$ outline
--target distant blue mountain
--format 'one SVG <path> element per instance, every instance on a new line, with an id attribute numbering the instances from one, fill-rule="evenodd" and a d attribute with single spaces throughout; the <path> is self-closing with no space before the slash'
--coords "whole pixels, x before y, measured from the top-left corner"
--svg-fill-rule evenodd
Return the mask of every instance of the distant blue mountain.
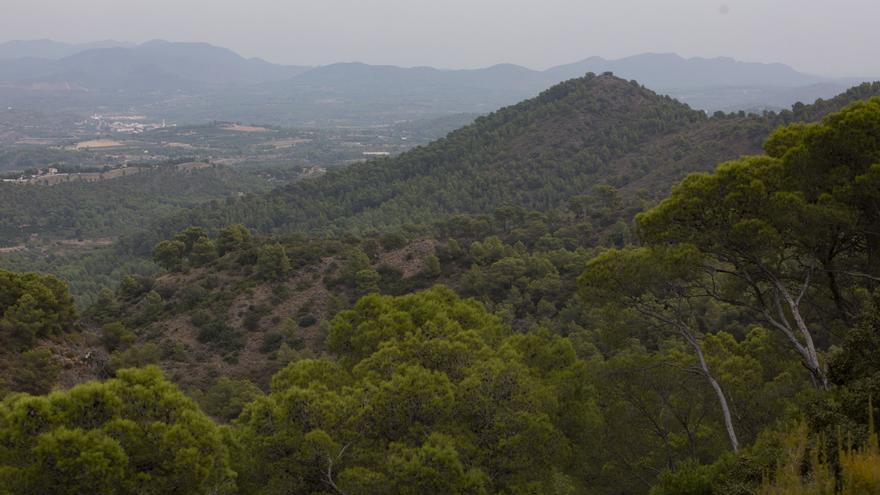
<path id="1" fill-rule="evenodd" d="M 583 76 L 589 72 L 597 73 L 612 72 L 620 78 L 633 79 L 654 90 L 685 90 L 697 88 L 748 87 L 798 87 L 832 82 L 832 79 L 801 73 L 786 65 L 741 62 L 727 57 L 686 59 L 674 54 L 643 54 L 615 60 L 607 60 L 600 57 L 592 57 L 575 63 L 558 66 L 541 72 L 513 64 L 502 64 L 476 70 L 441 70 L 428 67 L 403 68 L 395 66 L 376 66 L 357 63 L 334 64 L 315 68 L 290 81 L 296 85 L 323 85 L 332 86 L 361 84 L 374 85 L 386 85 L 421 84 L 499 89 L 517 89 L 528 90 L 543 89 L 560 81 Z"/>
<path id="2" fill-rule="evenodd" d="M 49 41 L 11 42 L 0 45 L 0 53 L 30 54 L 11 58 L 0 59 L 0 79 L 7 82 L 30 83 L 50 81 L 65 81 L 90 89 L 127 89 L 133 76 L 140 78 L 137 87 L 149 87 L 152 80 L 157 83 L 156 89 L 191 89 L 197 86 L 241 85 L 254 84 L 293 77 L 308 69 L 303 67 L 276 65 L 257 58 L 246 59 L 227 49 L 204 43 L 181 43 L 156 40 L 137 45 L 103 42 L 95 45 L 107 45 L 80 50 L 86 45 L 67 45 Z M 75 52 L 60 59 L 49 55 L 38 59 L 37 54 L 59 55 L 64 49 Z"/>
<path id="3" fill-rule="evenodd" d="M 593 57 L 571 64 L 559 66 L 549 69 L 545 73 L 557 79 L 566 79 L 580 76 L 588 72 L 600 73 L 611 72 L 621 78 L 637 80 L 642 84 L 656 90 L 704 88 L 709 87 L 796 87 L 827 82 L 831 79 L 801 73 L 786 65 L 778 63 L 771 64 L 742 62 L 727 57 L 707 58 L 684 58 L 675 54 L 652 54 L 648 53 L 615 60 L 607 60 L 600 57 Z"/>
<path id="4" fill-rule="evenodd" d="M 530 97 L 562 81 L 593 73 L 611 72 L 624 79 L 633 79 L 656 92 L 668 94 L 696 108 L 712 111 L 755 110 L 786 108 L 798 101 L 808 102 L 833 96 L 861 81 L 857 79 L 835 80 L 803 73 L 785 65 L 742 62 L 729 58 L 684 58 L 674 54 L 644 54 L 613 60 L 596 57 L 539 71 L 509 63 L 479 69 L 459 70 L 352 63 L 339 63 L 316 67 L 277 65 L 258 58 L 245 58 L 228 49 L 204 43 L 185 43 L 156 40 L 137 45 L 112 41 L 73 45 L 46 40 L 8 42 L 0 44 L 0 95 L 13 103 L 38 99 L 50 106 L 64 99 L 88 92 L 89 96 L 79 104 L 93 106 L 112 96 L 113 102 L 126 103 L 126 95 L 137 94 L 141 104 L 145 93 L 154 94 L 157 102 L 171 100 L 162 96 L 182 91 L 201 98 L 181 110 L 218 118 L 235 119 L 242 116 L 267 122 L 363 122 L 379 115 L 382 121 L 440 116 L 458 112 L 485 113 Z M 167 104 L 162 112 L 178 112 Z"/>
<path id="5" fill-rule="evenodd" d="M 0 59 L 29 58 L 58 59 L 68 57 L 77 53 L 93 49 L 120 47 L 129 48 L 137 45 L 110 40 L 78 44 L 73 44 L 44 39 L 42 40 L 18 40 L 0 43 Z"/>

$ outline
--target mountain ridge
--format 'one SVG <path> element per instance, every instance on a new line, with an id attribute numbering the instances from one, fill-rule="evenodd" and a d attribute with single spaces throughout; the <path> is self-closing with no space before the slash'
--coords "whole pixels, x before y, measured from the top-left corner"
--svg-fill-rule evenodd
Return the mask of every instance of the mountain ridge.
<path id="1" fill-rule="evenodd" d="M 0 43 L 0 59 L 23 58 L 39 58 L 54 59 L 67 57 L 83 51 L 99 48 L 134 46 L 134 43 L 121 42 L 114 40 L 104 40 L 86 43 L 68 43 L 47 39 L 37 40 L 13 40 Z"/>
<path id="2" fill-rule="evenodd" d="M 553 67 L 544 71 L 563 77 L 570 77 L 587 72 L 601 73 L 609 71 L 625 79 L 636 79 L 647 86 L 659 90 L 688 89 L 694 87 L 715 87 L 756 85 L 757 80 L 766 86 L 796 87 L 835 80 L 832 78 L 816 76 L 800 72 L 785 64 L 779 63 L 764 63 L 739 61 L 731 57 L 694 57 L 686 58 L 674 53 L 644 53 L 616 59 L 606 59 L 602 57 L 592 57 L 570 64 Z M 676 82 L 670 77 L 680 71 L 688 73 L 686 82 Z"/>
<path id="3" fill-rule="evenodd" d="M 798 102 L 832 97 L 855 83 L 856 79 L 834 79 L 802 73 L 786 65 L 743 62 L 728 57 L 686 58 L 673 54 L 640 54 L 618 59 L 593 57 L 543 70 L 506 63 L 475 69 L 447 69 L 364 64 L 359 62 L 337 63 L 313 67 L 274 64 L 259 58 L 245 58 L 228 49 L 208 44 L 154 40 L 137 45 L 108 41 L 93 45 L 54 45 L 52 41 L 19 42 L 0 43 L 0 84 L 24 99 L 43 82 L 63 81 L 86 90 L 125 91 L 133 79 L 139 80 L 138 89 L 150 88 L 155 78 L 155 90 L 165 92 L 183 91 L 208 97 L 207 105 L 220 108 L 228 101 L 242 101 L 259 108 L 266 99 L 293 104 L 286 114 L 321 114 L 323 106 L 312 102 L 335 101 L 343 105 L 364 104 L 374 116 L 378 108 L 391 106 L 399 94 L 407 96 L 398 105 L 439 115 L 450 112 L 487 112 L 532 96 L 556 83 L 588 73 L 611 72 L 623 78 L 636 80 L 660 93 L 667 93 L 702 110 L 782 109 Z M 63 58 L 9 57 L 19 44 L 21 53 L 80 50 Z M 391 120 L 412 118 L 409 111 L 387 117 Z M 219 95 L 211 95 L 215 89 L 232 88 Z M 351 119 L 350 114 L 321 120 Z M 239 116 L 230 114 L 222 118 L 236 120 Z"/>
<path id="4" fill-rule="evenodd" d="M 59 59 L 43 59 L 30 57 L 8 58 L 0 62 L 6 82 L 33 82 L 44 78 L 76 80 L 85 74 L 85 81 L 95 87 L 95 80 L 104 79 L 103 87 L 124 89 L 125 77 L 143 67 L 153 68 L 158 73 L 164 73 L 181 81 L 180 86 L 184 89 L 191 89 L 196 85 L 254 84 L 291 77 L 305 71 L 304 67 L 275 65 L 258 58 L 245 58 L 228 49 L 204 43 L 187 43 L 153 40 L 134 46 L 110 46 L 83 50 Z M 114 76 L 122 79 L 114 81 Z"/>
<path id="5" fill-rule="evenodd" d="M 161 39 L 154 39 L 138 44 L 108 40 L 75 44 L 60 42 L 48 39 L 40 40 L 13 40 L 0 43 L 0 59 L 25 58 L 45 58 L 49 59 L 69 57 L 83 52 L 108 48 L 145 49 L 168 46 L 185 47 L 200 47 L 229 53 L 244 60 L 255 60 L 279 67 L 300 67 L 312 70 L 325 68 L 337 65 L 358 65 L 390 69 L 409 70 L 432 69 L 438 72 L 463 72 L 505 69 L 511 69 L 537 74 L 562 74 L 563 79 L 580 76 L 587 72 L 606 72 L 598 67 L 603 64 L 609 67 L 606 71 L 619 72 L 615 67 L 632 63 L 650 61 L 669 63 L 693 63 L 718 65 L 722 64 L 733 65 L 749 68 L 762 68 L 782 71 L 795 78 L 799 78 L 796 84 L 807 82 L 827 81 L 837 78 L 818 76 L 800 72 L 789 66 L 779 62 L 767 63 L 741 61 L 728 56 L 706 57 L 685 57 L 669 52 L 661 53 L 647 52 L 614 59 L 597 56 L 592 56 L 570 63 L 557 65 L 543 70 L 534 69 L 520 64 L 502 62 L 484 67 L 465 69 L 438 68 L 431 66 L 402 66 L 391 64 L 370 64 L 358 61 L 340 62 L 310 66 L 271 63 L 257 57 L 242 57 L 233 50 L 204 42 L 174 42 Z M 40 57 L 32 53 L 42 51 L 56 52 L 55 55 Z M 642 75 L 632 79 L 638 79 L 648 86 L 656 87 Z M 626 74 L 622 74 L 622 78 L 631 78 Z"/>

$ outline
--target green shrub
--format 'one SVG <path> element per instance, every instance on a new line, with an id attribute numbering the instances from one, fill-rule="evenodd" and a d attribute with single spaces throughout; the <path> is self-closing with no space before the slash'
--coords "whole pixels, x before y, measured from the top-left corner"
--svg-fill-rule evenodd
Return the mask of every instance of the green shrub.
<path id="1" fill-rule="evenodd" d="M 126 328 L 124 324 L 120 321 L 104 324 L 101 330 L 101 342 L 107 350 L 111 352 L 122 349 L 128 348 L 136 339 L 135 334 Z"/>

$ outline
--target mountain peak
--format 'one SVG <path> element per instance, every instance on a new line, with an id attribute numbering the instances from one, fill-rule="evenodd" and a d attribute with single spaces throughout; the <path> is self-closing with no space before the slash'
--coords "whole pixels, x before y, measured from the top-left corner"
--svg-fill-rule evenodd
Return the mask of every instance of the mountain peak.
<path id="1" fill-rule="evenodd" d="M 285 227 L 296 230 L 353 228 L 357 225 L 381 226 L 369 219 L 393 218 L 398 222 L 423 222 L 450 212 L 486 213 L 505 203 L 540 209 L 559 206 L 556 201 L 607 181 L 615 173 L 604 165 L 619 158 L 627 151 L 703 121 L 705 116 L 683 104 L 612 75 L 588 75 L 553 86 L 536 97 L 492 113 L 434 143 L 387 161 L 368 162 L 306 183 L 297 183 L 277 192 L 291 207 L 285 209 Z M 368 182 L 380 176 L 386 187 L 350 187 L 355 183 Z M 462 181 L 455 186 L 436 191 L 432 184 Z"/>

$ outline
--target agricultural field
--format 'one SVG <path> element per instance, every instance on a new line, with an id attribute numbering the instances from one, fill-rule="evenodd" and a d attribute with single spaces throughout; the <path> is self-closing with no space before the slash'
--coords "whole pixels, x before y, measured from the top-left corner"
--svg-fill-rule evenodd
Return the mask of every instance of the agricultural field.
<path id="1" fill-rule="evenodd" d="M 328 169 L 347 165 L 379 156 L 396 155 L 440 137 L 463 122 L 468 122 L 473 116 L 379 126 L 327 128 L 292 128 L 231 122 L 214 122 L 196 125 L 180 125 L 146 121 L 137 116 L 125 121 L 123 116 L 106 117 L 74 115 L 56 119 L 44 114 L 6 111 L 0 113 L 0 178 L 19 179 L 23 175 L 36 175 L 37 171 L 53 168 L 66 173 L 105 172 L 125 166 L 148 166 L 173 160 L 189 159 L 193 162 L 213 162 L 251 168 L 270 168 L 290 170 L 317 167 Z M 53 184 L 59 182 L 54 179 L 47 182 Z"/>

